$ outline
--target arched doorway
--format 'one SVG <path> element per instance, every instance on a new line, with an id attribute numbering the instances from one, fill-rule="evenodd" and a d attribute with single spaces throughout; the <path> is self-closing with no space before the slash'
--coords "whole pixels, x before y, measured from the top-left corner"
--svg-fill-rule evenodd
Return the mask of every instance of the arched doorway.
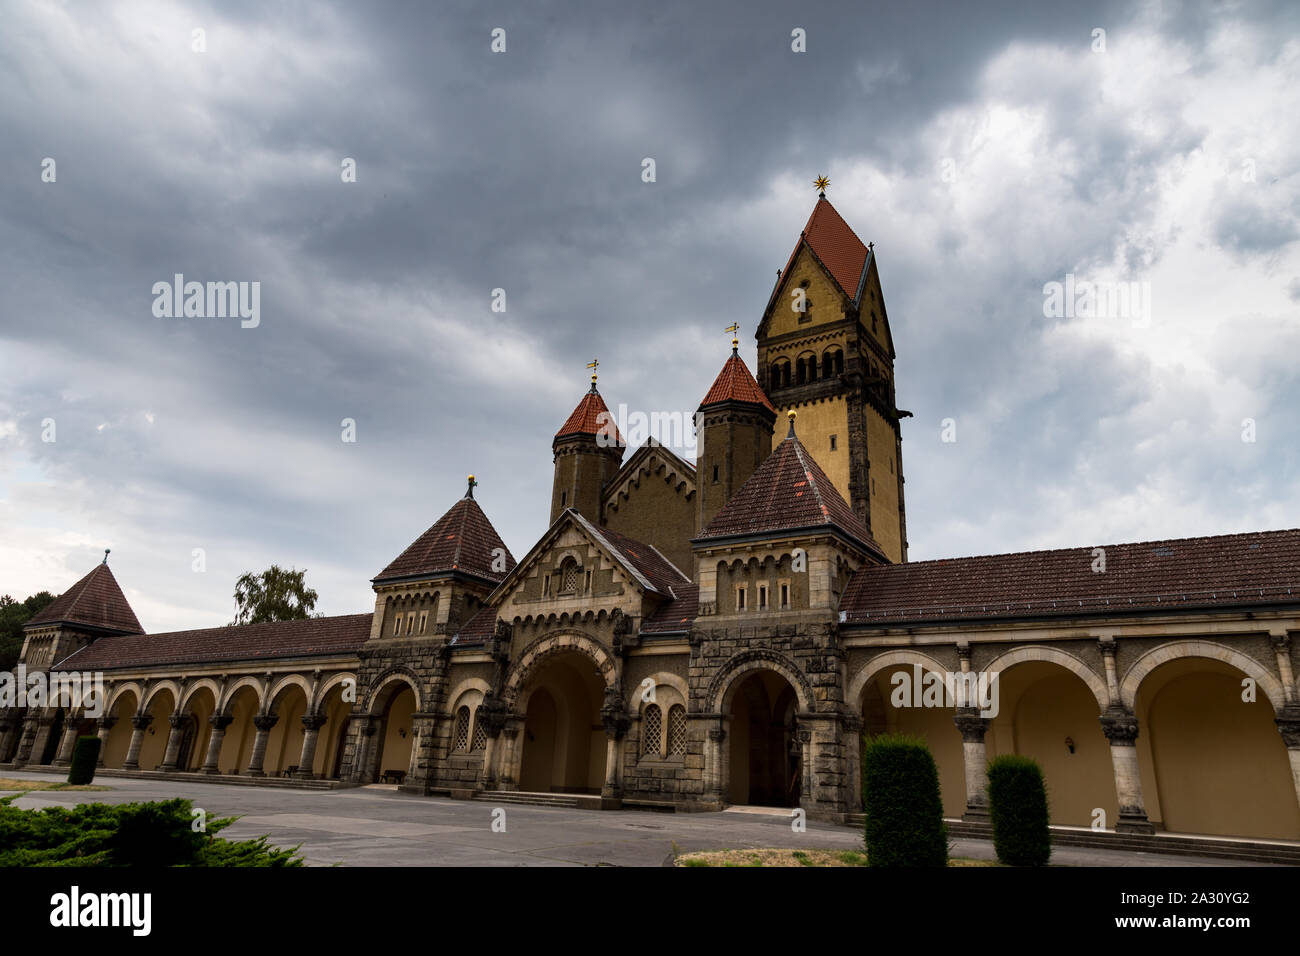
<path id="1" fill-rule="evenodd" d="M 272 702 L 270 712 L 276 714 L 278 719 L 269 734 L 266 755 L 263 767 L 265 773 L 270 776 L 283 776 L 292 769 L 296 770 L 301 756 L 305 729 L 301 718 L 306 714 L 307 700 L 305 691 L 297 683 L 287 683 L 279 690 Z"/>
<path id="2" fill-rule="evenodd" d="M 403 776 L 408 772 L 411 760 L 414 731 L 412 716 L 416 709 L 416 697 L 412 687 L 404 681 L 394 680 L 382 689 L 376 700 L 377 709 L 382 716 L 375 738 L 378 751 L 369 782 L 379 781 L 387 771 Z"/>
<path id="3" fill-rule="evenodd" d="M 744 676 L 731 694 L 727 799 L 734 804 L 759 806 L 798 807 L 801 796 L 802 750 L 798 733 L 798 700 L 794 689 L 786 679 L 774 671 L 763 669 Z"/>
<path id="4" fill-rule="evenodd" d="M 178 770 L 196 772 L 201 770 L 206 758 L 213 729 L 210 719 L 216 708 L 216 693 L 212 687 L 203 685 L 190 693 L 182 706 L 189 718 L 184 734 L 177 762 Z"/>
<path id="5" fill-rule="evenodd" d="M 344 684 L 340 682 L 331 687 L 319 703 L 316 712 L 325 718 L 325 722 L 320 728 L 312 771 L 315 778 L 338 779 L 347 737 L 347 730 L 350 722 L 351 704 L 344 700 Z"/>
<path id="6" fill-rule="evenodd" d="M 139 769 L 143 771 L 152 771 L 160 768 L 166 756 L 166 749 L 171 729 L 169 719 L 175 710 L 176 698 L 171 689 L 167 687 L 162 687 L 148 699 L 147 712 L 152 719 L 145 730 L 139 754 Z"/>
<path id="7" fill-rule="evenodd" d="M 1275 724 L 1273 705 L 1258 686 L 1255 701 L 1243 700 L 1243 681 L 1248 675 L 1229 664 L 1206 658 L 1179 658 L 1156 667 L 1142 681 L 1136 695 L 1136 710 L 1141 730 L 1137 741 L 1144 800 L 1149 818 L 1169 832 L 1295 840 L 1300 837 L 1300 812 L 1286 748 Z"/>
<path id="8" fill-rule="evenodd" d="M 222 741 L 217 767 L 222 774 L 237 774 L 247 770 L 251 757 L 256 734 L 256 728 L 253 721 L 258 712 L 260 702 L 258 693 L 253 686 L 247 684 L 238 688 L 227 703 L 224 715 L 232 718 Z"/>
<path id="9" fill-rule="evenodd" d="M 599 712 L 603 698 L 604 684 L 593 662 L 580 652 L 558 654 L 548 660 L 528 681 L 521 696 L 525 719 L 522 735 L 522 760 L 518 779 L 520 789 L 529 792 L 600 793 L 605 777 L 607 743 Z"/>
<path id="10" fill-rule="evenodd" d="M 126 690 L 121 693 L 109 708 L 109 716 L 113 722 L 102 751 L 102 765 L 109 769 L 121 769 L 125 761 L 133 731 L 131 720 L 139 708 L 139 698 L 134 690 Z"/>

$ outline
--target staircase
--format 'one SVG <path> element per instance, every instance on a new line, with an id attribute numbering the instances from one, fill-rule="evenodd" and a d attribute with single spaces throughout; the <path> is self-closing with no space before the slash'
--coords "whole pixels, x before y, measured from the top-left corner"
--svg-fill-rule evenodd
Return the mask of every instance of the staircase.
<path id="1" fill-rule="evenodd" d="M 583 794 L 544 792 L 507 791 L 486 791 L 475 793 L 473 800 L 498 804 L 525 805 L 590 810 L 619 809 L 620 801 L 603 798 L 597 794 Z"/>

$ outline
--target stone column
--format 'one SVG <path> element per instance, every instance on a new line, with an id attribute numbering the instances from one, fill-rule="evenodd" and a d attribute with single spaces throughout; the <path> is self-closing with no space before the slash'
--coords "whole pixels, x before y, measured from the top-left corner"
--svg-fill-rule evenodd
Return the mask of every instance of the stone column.
<path id="1" fill-rule="evenodd" d="M 70 766 L 73 752 L 78 734 L 77 728 L 78 720 L 70 717 L 65 726 L 63 734 L 58 751 L 52 765 L 62 767 Z"/>
<path id="2" fill-rule="evenodd" d="M 201 772 L 205 774 L 219 774 L 219 759 L 226 730 L 233 720 L 232 716 L 214 714 L 208 719 L 213 729 L 212 730 L 207 751 Z"/>
<path id="3" fill-rule="evenodd" d="M 517 789 L 517 783 L 514 775 L 515 761 L 519 728 L 513 721 L 503 728 L 503 734 L 504 740 L 502 762 L 502 771 L 498 784 L 500 790 L 511 791 Z"/>
<path id="4" fill-rule="evenodd" d="M 271 714 L 259 714 L 252 719 L 257 731 L 247 772 L 248 776 L 259 777 L 265 776 L 263 767 L 270 731 L 278 721 L 278 716 Z"/>
<path id="5" fill-rule="evenodd" d="M 1281 715 L 1276 718 L 1277 725 L 1286 745 L 1298 802 L 1300 799 L 1300 704 L 1292 704 L 1284 708 Z"/>
<path id="6" fill-rule="evenodd" d="M 862 741 L 861 734 L 863 726 L 863 719 L 855 715 L 847 715 L 842 722 L 842 736 L 845 755 L 845 763 L 848 780 L 847 792 L 849 813 L 858 813 L 863 811 L 862 778 Z"/>
<path id="7" fill-rule="evenodd" d="M 26 758 L 27 762 L 38 764 L 42 763 L 50 735 L 53 729 L 54 716 L 43 716 L 38 718 L 35 736 Z"/>
<path id="8" fill-rule="evenodd" d="M 116 723 L 118 718 L 111 716 L 105 716 L 98 719 L 97 723 L 98 729 L 98 735 L 100 742 L 100 749 L 97 764 L 97 768 L 104 768 L 105 755 L 111 730 Z"/>
<path id="9" fill-rule="evenodd" d="M 802 728 L 797 731 L 800 749 L 800 764 L 801 778 L 799 806 L 810 809 L 815 801 L 814 795 L 813 756 L 812 730 L 806 728 Z"/>
<path id="10" fill-rule="evenodd" d="M 990 720 L 980 716 L 979 707 L 963 707 L 958 710 L 953 720 L 962 736 L 965 783 L 967 800 L 963 820 L 989 820 L 989 811 L 987 789 L 987 762 L 985 736 Z"/>
<path id="11" fill-rule="evenodd" d="M 131 718 L 133 732 L 122 770 L 139 770 L 139 756 L 145 733 L 154 718 L 147 714 L 142 715 L 138 714 Z"/>
<path id="12" fill-rule="evenodd" d="M 489 733 L 486 739 L 483 762 L 483 790 L 496 790 L 496 772 L 495 761 L 499 736 L 499 732 L 495 735 Z"/>
<path id="13" fill-rule="evenodd" d="M 18 767 L 26 764 L 29 760 L 38 730 L 38 717 L 33 714 L 24 719 L 20 733 L 18 747 L 13 760 L 13 766 Z"/>
<path id="14" fill-rule="evenodd" d="M 1285 702 L 1288 706 L 1297 704 L 1296 696 L 1295 679 L 1290 657 L 1290 638 L 1287 633 L 1270 635 L 1270 640 L 1274 649 L 1276 661 L 1282 681 Z"/>
<path id="15" fill-rule="evenodd" d="M 1139 730 L 1137 717 L 1121 707 L 1111 706 L 1100 718 L 1103 731 L 1110 744 L 1116 792 L 1118 799 L 1120 816 L 1113 829 L 1118 832 L 1155 833 L 1154 827 L 1149 821 L 1144 807 L 1136 745 Z"/>
<path id="16" fill-rule="evenodd" d="M 620 743 L 631 725 L 631 720 L 626 712 L 621 695 L 616 687 L 610 686 L 605 690 L 605 701 L 601 710 L 601 720 L 607 736 L 606 773 L 601 797 L 615 799 L 622 797 L 621 777 L 619 762 Z"/>
<path id="17" fill-rule="evenodd" d="M 709 729 L 707 746 L 709 755 L 707 762 L 705 786 L 707 796 L 711 799 L 720 803 L 723 799 L 724 771 L 724 753 L 723 748 L 727 732 L 725 728 L 721 725 Z"/>
<path id="18" fill-rule="evenodd" d="M 377 729 L 375 720 L 368 715 L 355 715 L 352 722 L 355 726 L 356 742 L 355 749 L 354 764 L 350 772 L 350 778 L 355 782 L 362 784 L 368 783 L 370 774 L 369 768 L 370 756 Z"/>
<path id="19" fill-rule="evenodd" d="M 1117 643 L 1113 637 L 1102 637 L 1097 641 L 1102 655 L 1106 679 L 1108 699 L 1108 706 L 1112 708 L 1122 708 L 1116 663 Z"/>
<path id="20" fill-rule="evenodd" d="M 326 716 L 319 714 L 308 714 L 301 718 L 304 728 L 304 734 L 298 769 L 295 776 L 304 779 L 312 779 L 315 775 L 313 769 L 319 731 L 326 722 Z"/>
<path id="21" fill-rule="evenodd" d="M 173 772 L 177 770 L 180 749 L 183 738 L 186 715 L 179 713 L 172 713 L 168 719 L 170 729 L 163 762 L 160 769 L 164 771 Z"/>

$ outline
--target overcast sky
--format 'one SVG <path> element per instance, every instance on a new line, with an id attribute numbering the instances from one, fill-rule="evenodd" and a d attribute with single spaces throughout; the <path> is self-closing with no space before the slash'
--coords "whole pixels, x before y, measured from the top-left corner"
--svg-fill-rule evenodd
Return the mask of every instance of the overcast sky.
<path id="1" fill-rule="evenodd" d="M 587 388 L 586 362 L 599 355 L 601 394 L 634 410 L 692 412 L 730 352 L 724 327 L 736 321 L 752 368 L 755 324 L 817 196 L 811 180 L 828 175 L 828 198 L 876 253 L 898 355 L 908 525 L 912 559 L 1300 526 L 1300 7 L 1293 3 L 1107 5 L 656 3 L 635 4 L 18 3 L 6 6 L 0 44 L 0 594 L 64 590 L 112 548 L 111 566 L 147 631 L 216 625 L 232 619 L 234 578 L 274 563 L 306 569 L 326 614 L 371 609 L 370 578 L 462 495 L 467 471 L 479 476 L 478 499 L 517 558 L 546 530 L 553 435 Z M 153 286 L 180 273 L 188 280 L 260 282 L 260 325 L 245 329 L 238 318 L 157 318 Z M 1044 286 L 1068 277 L 1150 290 L 1149 313 L 1046 316 Z M 492 311 L 493 289 L 505 289 L 506 312 Z"/>

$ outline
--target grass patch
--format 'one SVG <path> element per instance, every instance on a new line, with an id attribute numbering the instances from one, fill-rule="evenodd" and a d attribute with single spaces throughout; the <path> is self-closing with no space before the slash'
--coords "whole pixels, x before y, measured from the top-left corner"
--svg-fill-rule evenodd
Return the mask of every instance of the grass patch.
<path id="1" fill-rule="evenodd" d="M 817 849 L 798 850 L 794 849 L 764 848 L 760 849 L 731 849 L 680 854 L 674 864 L 680 867 L 864 867 L 868 865 L 867 853 L 860 851 L 852 851 Z M 993 861 L 964 858 L 952 858 L 947 865 L 957 867 L 980 867 L 1001 865 Z"/>
<path id="2" fill-rule="evenodd" d="M 65 782 L 36 781 L 7 778 L 0 778 L 0 791 L 57 791 L 61 790 L 84 791 L 106 791 L 114 789 L 108 786 L 90 785 L 71 785 Z"/>

